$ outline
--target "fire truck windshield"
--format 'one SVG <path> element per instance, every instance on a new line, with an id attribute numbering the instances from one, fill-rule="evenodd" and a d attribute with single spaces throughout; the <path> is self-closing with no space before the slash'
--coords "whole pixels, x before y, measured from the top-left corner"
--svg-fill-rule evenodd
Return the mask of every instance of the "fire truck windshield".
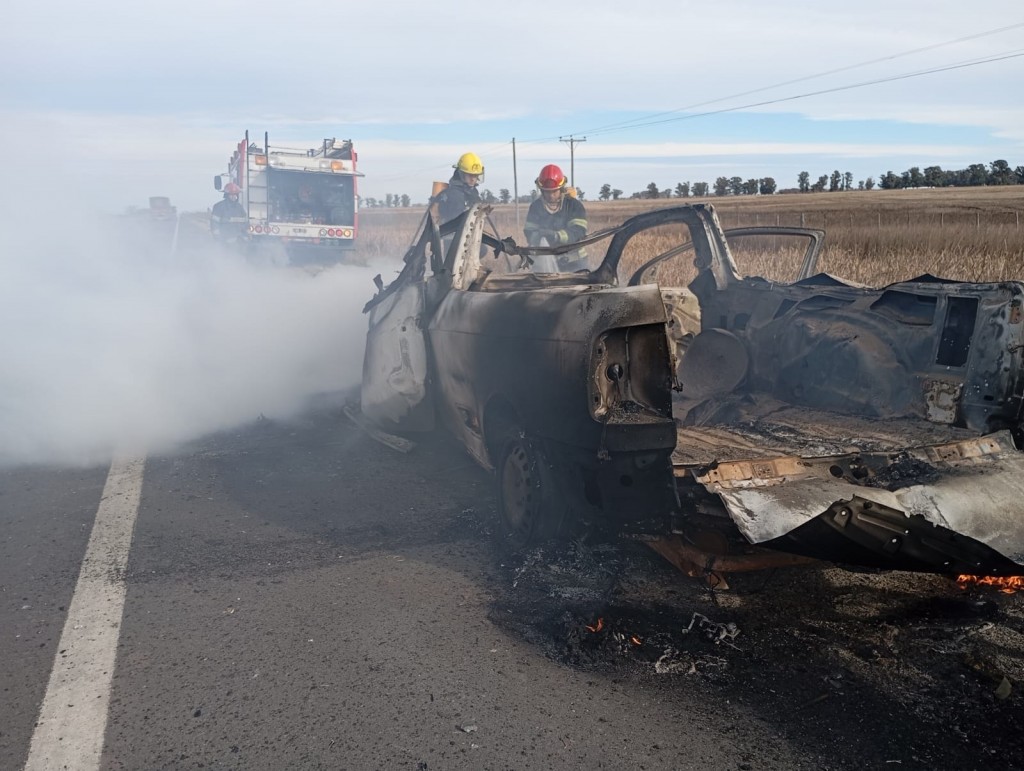
<path id="1" fill-rule="evenodd" d="M 269 186 L 270 220 L 277 222 L 298 222 L 314 224 L 353 226 L 355 218 L 353 177 L 327 173 L 289 171 L 269 169 Z"/>

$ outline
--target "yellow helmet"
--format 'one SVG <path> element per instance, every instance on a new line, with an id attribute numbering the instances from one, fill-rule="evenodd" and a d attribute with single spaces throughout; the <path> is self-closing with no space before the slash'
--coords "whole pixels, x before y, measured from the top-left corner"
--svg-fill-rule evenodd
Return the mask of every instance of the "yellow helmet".
<path id="1" fill-rule="evenodd" d="M 452 167 L 463 173 L 473 175 L 484 175 L 484 166 L 479 156 L 472 152 L 467 152 L 460 156 L 457 163 Z"/>

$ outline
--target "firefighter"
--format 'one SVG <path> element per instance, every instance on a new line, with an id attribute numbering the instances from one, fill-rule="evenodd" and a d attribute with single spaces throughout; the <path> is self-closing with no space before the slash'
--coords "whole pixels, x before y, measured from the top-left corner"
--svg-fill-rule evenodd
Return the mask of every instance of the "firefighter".
<path id="1" fill-rule="evenodd" d="M 444 224 L 458 216 L 482 200 L 476 186 L 484 179 L 484 166 L 479 156 L 471 152 L 463 153 L 453 166 L 454 171 L 447 188 L 432 199 L 438 206 L 438 214 L 439 224 Z"/>
<path id="2" fill-rule="evenodd" d="M 578 242 L 586 236 L 588 224 L 585 206 L 573 195 L 569 194 L 566 177 L 558 165 L 550 164 L 542 168 L 535 182 L 541 196 L 532 202 L 528 210 L 524 231 L 529 246 L 549 245 L 556 246 Z M 587 268 L 585 249 L 558 256 L 559 269 L 570 271 Z"/>
<path id="3" fill-rule="evenodd" d="M 316 202 L 313 186 L 307 183 L 300 186 L 297 191 L 294 206 L 294 218 L 301 220 L 308 220 L 315 221 L 318 208 Z"/>
<path id="4" fill-rule="evenodd" d="M 214 205 L 211 215 L 211 232 L 217 240 L 234 242 L 240 239 L 245 231 L 247 223 L 247 214 L 245 208 L 239 203 L 240 186 L 230 181 L 224 188 L 223 200 Z"/>

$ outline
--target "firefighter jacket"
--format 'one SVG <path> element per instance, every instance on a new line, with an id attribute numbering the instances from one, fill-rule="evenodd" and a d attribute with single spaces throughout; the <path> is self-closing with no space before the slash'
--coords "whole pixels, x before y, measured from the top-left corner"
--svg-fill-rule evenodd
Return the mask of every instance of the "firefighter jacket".
<path id="1" fill-rule="evenodd" d="M 239 201 L 225 198 L 213 206 L 211 214 L 211 231 L 214 236 L 220 238 L 236 238 L 243 235 L 247 226 L 247 214 L 245 209 Z"/>
<path id="2" fill-rule="evenodd" d="M 434 198 L 438 205 L 438 213 L 439 223 L 443 224 L 457 217 L 475 204 L 480 203 L 481 199 L 480 194 L 476 187 L 468 185 L 462 180 L 460 172 L 456 171 L 449 182 L 448 187 Z"/>
<path id="3" fill-rule="evenodd" d="M 553 213 L 548 211 L 542 199 L 538 198 L 531 203 L 527 215 L 524 230 L 529 246 L 538 246 L 545 237 L 551 247 L 577 242 L 586 236 L 588 225 L 585 207 L 578 199 L 564 194 L 559 210 Z"/>

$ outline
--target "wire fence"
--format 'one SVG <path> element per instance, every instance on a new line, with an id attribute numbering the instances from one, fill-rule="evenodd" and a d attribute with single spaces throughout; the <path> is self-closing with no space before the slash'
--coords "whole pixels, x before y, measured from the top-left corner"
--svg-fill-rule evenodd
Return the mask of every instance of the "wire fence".
<path id="1" fill-rule="evenodd" d="M 769 225 L 795 227 L 817 228 L 828 230 L 839 227 L 858 228 L 912 228 L 924 226 L 931 228 L 947 228 L 959 230 L 972 227 L 978 230 L 989 228 L 1021 229 L 1022 212 L 1018 210 L 996 211 L 948 211 L 926 212 L 919 209 L 910 210 L 810 211 L 755 211 L 745 210 L 718 211 L 719 218 L 724 228 Z"/>

